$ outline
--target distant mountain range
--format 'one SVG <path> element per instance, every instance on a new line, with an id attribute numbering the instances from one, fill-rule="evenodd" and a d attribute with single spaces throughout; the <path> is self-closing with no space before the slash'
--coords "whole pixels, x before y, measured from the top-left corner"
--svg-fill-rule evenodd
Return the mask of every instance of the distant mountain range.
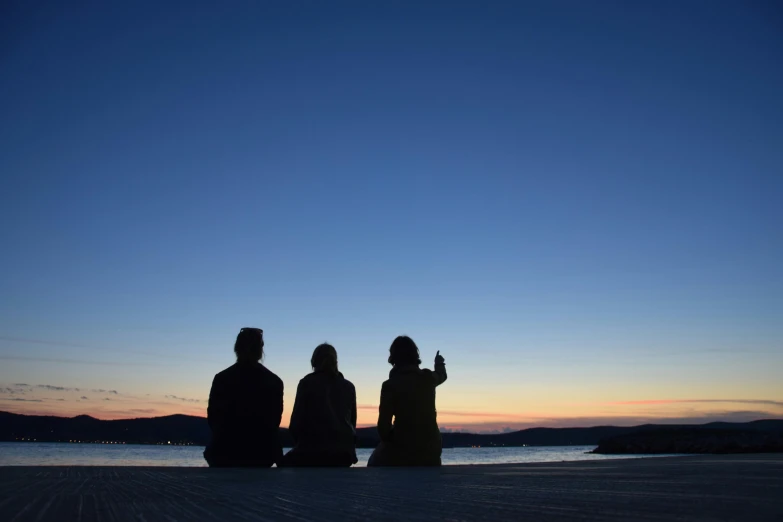
<path id="1" fill-rule="evenodd" d="M 34 416 L 0 412 L 0 441 L 34 440 L 40 442 L 105 442 L 147 444 L 169 444 L 206 445 L 209 440 L 210 432 L 206 419 L 202 417 L 179 415 L 161 417 L 115 420 L 101 420 L 85 415 L 70 418 L 50 416 Z M 783 420 L 770 419 L 744 423 L 715 422 L 701 425 L 658 425 L 652 424 L 630 427 L 603 426 L 583 428 L 532 428 L 513 432 L 497 434 L 443 433 L 443 447 L 500 446 L 526 446 L 596 445 L 603 440 L 628 434 L 681 428 L 698 429 L 711 429 L 783 433 Z M 378 442 L 378 435 L 375 427 L 357 429 L 358 447 L 375 447 Z M 287 429 L 281 428 L 281 439 L 284 446 L 289 447 L 293 444 Z"/>
<path id="2" fill-rule="evenodd" d="M 783 431 L 776 431 L 749 429 L 725 429 L 719 426 L 713 427 L 668 427 L 664 429 L 651 429 L 617 436 L 602 440 L 592 453 L 610 454 L 700 454 L 761 453 L 783 453 Z M 763 428 L 774 428 L 774 421 L 759 425 Z M 757 427 L 757 423 L 748 423 Z"/>

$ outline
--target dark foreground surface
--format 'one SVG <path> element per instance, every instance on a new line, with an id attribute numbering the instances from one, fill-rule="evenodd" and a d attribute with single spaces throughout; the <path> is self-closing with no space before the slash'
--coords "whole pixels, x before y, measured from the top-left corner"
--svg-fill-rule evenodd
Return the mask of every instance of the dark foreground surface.
<path id="1" fill-rule="evenodd" d="M 783 521 L 783 454 L 685 457 L 542 464 L 444 467 L 435 469 L 379 469 L 221 470 L 197 468 L 0 467 L 0 521 L 141 521 L 284 520 L 619 520 L 705 520 Z"/>

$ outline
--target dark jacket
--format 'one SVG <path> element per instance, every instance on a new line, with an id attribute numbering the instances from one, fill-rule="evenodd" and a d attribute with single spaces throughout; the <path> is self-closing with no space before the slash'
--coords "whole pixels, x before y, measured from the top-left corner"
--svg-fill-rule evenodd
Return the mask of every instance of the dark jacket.
<path id="1" fill-rule="evenodd" d="M 355 386 L 341 374 L 323 371 L 316 371 L 303 378 L 299 383 L 289 428 L 290 433 L 295 442 L 297 449 L 333 452 L 349 452 L 355 456 L 355 444 L 357 412 Z"/>
<path id="2" fill-rule="evenodd" d="M 441 435 L 438 427 L 435 403 L 435 388 L 447 379 L 445 364 L 437 364 L 434 371 L 427 369 L 421 369 L 416 365 L 395 366 L 390 372 L 388 380 L 383 383 L 379 410 L 378 429 L 382 443 L 394 454 L 403 460 L 406 465 L 411 465 L 439 460 L 442 450 Z"/>
<path id="3" fill-rule="evenodd" d="M 278 433 L 283 409 L 283 381 L 259 362 L 238 362 L 215 376 L 211 388 L 207 413 L 212 435 L 211 442 L 203 453 L 210 466 L 249 466 L 270 467 L 283 455 Z"/>

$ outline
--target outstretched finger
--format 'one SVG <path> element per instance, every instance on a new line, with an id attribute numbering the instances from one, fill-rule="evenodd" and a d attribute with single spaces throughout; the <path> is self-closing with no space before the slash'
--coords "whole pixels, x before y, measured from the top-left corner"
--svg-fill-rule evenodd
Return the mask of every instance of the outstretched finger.
<path id="1" fill-rule="evenodd" d="M 436 357 L 440 356 L 439 355 L 439 349 L 436 354 Z"/>

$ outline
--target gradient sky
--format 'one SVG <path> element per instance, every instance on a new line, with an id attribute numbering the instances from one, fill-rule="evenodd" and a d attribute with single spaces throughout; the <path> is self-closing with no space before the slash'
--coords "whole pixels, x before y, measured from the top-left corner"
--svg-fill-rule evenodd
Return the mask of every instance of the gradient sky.
<path id="1" fill-rule="evenodd" d="M 752 419 L 783 416 L 783 16 L 779 2 L 554 1 L 533 2 L 2 2 L 0 20 L 0 410 L 112 418 L 204 412 L 212 376 L 233 362 L 232 342 L 243 325 L 265 329 L 266 363 L 286 384 L 284 425 L 315 345 L 328 340 L 338 349 L 341 369 L 357 386 L 360 425 L 374 424 L 389 344 L 399 333 L 412 335 L 429 367 L 437 350 L 446 358 L 450 379 L 438 391 L 439 420 L 445 429 L 499 430 L 524 426 Z"/>

